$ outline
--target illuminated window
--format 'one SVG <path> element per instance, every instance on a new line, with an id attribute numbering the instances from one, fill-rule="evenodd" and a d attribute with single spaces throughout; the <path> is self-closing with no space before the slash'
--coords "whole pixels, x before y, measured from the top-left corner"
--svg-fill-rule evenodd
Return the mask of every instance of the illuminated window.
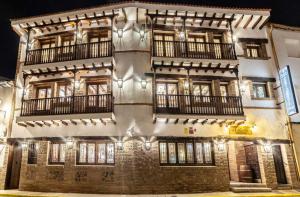
<path id="1" fill-rule="evenodd" d="M 28 145 L 28 164 L 37 164 L 37 144 L 34 142 L 30 142 Z"/>
<path id="2" fill-rule="evenodd" d="M 50 144 L 49 161 L 50 164 L 64 164 L 65 160 L 65 153 L 66 147 L 65 143 L 61 142 L 55 142 Z"/>
<path id="3" fill-rule="evenodd" d="M 214 164 L 213 155 L 212 143 L 208 141 L 206 142 L 186 142 L 182 141 L 181 143 L 180 139 L 178 142 L 160 142 L 159 145 L 160 163 L 163 165 L 212 165 Z"/>
<path id="4" fill-rule="evenodd" d="M 79 149 L 77 153 L 77 164 L 80 165 L 88 165 L 107 164 L 114 164 L 115 162 L 115 148 L 114 143 L 90 142 L 80 142 L 79 145 Z"/>

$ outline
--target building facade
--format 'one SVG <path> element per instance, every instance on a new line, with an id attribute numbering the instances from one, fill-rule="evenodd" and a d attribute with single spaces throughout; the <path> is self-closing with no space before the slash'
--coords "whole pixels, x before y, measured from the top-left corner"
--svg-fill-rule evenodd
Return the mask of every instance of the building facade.
<path id="1" fill-rule="evenodd" d="M 5 188 L 17 188 L 21 190 L 100 193 L 189 193 L 232 190 L 237 192 L 250 187 L 260 191 L 268 191 L 272 189 L 298 187 L 296 167 L 284 110 L 278 105 L 279 101 L 277 72 L 265 25 L 270 15 L 270 10 L 260 9 L 239 9 L 144 3 L 140 2 L 128 2 L 21 19 L 12 20 L 12 26 L 20 38 L 16 83 L 24 88 L 15 91 L 15 104 L 11 131 L 7 140 L 7 168 Z"/>

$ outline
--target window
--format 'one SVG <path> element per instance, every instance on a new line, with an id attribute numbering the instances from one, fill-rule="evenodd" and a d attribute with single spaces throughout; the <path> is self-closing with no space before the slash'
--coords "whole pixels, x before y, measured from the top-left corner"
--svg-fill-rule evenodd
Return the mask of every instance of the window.
<path id="1" fill-rule="evenodd" d="M 37 164 L 37 144 L 34 142 L 30 142 L 28 145 L 28 164 Z"/>
<path id="2" fill-rule="evenodd" d="M 58 87 L 58 96 L 61 97 L 65 97 L 72 96 L 73 89 L 71 85 L 69 84 L 59 84 Z"/>
<path id="3" fill-rule="evenodd" d="M 98 82 L 100 83 L 93 83 L 87 84 L 88 105 L 90 107 L 96 107 L 103 108 L 107 107 L 107 97 L 104 95 L 108 94 L 108 87 L 107 82 L 101 82 L 103 83 Z"/>
<path id="4" fill-rule="evenodd" d="M 115 162 L 115 151 L 114 153 L 115 148 L 114 143 L 96 142 L 80 142 L 78 147 L 77 158 L 77 164 L 82 165 L 89 165 L 110 164 L 114 164 Z"/>
<path id="5" fill-rule="evenodd" d="M 261 57 L 261 55 L 259 51 L 260 51 L 260 48 L 261 46 L 257 44 L 246 44 L 247 50 L 246 48 L 247 53 L 248 54 L 246 54 L 248 58 L 257 58 Z"/>
<path id="6" fill-rule="evenodd" d="M 213 160 L 213 154 L 212 143 L 208 141 L 206 142 L 190 141 L 184 142 L 186 141 L 171 142 L 173 141 L 167 142 L 169 141 L 161 141 L 159 144 L 160 164 L 165 165 L 213 165 L 214 161 Z"/>
<path id="7" fill-rule="evenodd" d="M 188 42 L 188 46 L 189 52 L 204 52 L 206 51 L 206 47 L 205 40 L 206 40 L 205 35 L 189 35 Z"/>
<path id="8" fill-rule="evenodd" d="M 221 85 L 220 86 L 220 90 L 221 96 L 225 97 L 228 96 L 228 89 L 227 85 L 223 84 Z"/>
<path id="9" fill-rule="evenodd" d="M 244 57 L 254 59 L 264 59 L 268 58 L 266 47 L 267 42 L 268 44 L 268 39 L 260 38 L 239 38 L 239 42 L 241 42 L 244 50 Z"/>
<path id="10" fill-rule="evenodd" d="M 62 142 L 55 142 L 50 144 L 49 160 L 49 164 L 64 164 L 65 160 L 65 156 L 66 144 Z"/>
<path id="11" fill-rule="evenodd" d="M 163 56 L 170 57 L 174 57 L 174 35 L 172 34 L 158 34 L 154 35 L 154 37 L 155 43 L 154 41 L 155 50 L 155 55 L 160 57 Z"/>
<path id="12" fill-rule="evenodd" d="M 194 95 L 205 96 L 210 96 L 211 94 L 211 85 L 209 84 L 194 84 L 193 87 L 193 93 Z"/>
<path id="13" fill-rule="evenodd" d="M 265 83 L 253 83 L 253 97 L 256 98 L 269 98 L 269 95 L 267 89 L 267 84 Z"/>

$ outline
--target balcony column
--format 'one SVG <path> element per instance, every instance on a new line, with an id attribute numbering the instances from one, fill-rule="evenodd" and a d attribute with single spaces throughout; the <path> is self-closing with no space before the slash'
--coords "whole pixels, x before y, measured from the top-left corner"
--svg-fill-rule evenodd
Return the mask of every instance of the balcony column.
<path id="1" fill-rule="evenodd" d="M 191 70 L 187 69 L 187 73 L 188 87 L 189 96 L 190 108 L 190 112 L 192 115 L 193 111 L 193 103 L 192 105 L 193 102 L 193 98 L 192 100 L 193 95 L 192 94 L 192 90 L 191 86 L 192 86 L 190 79 L 190 71 Z"/>
<path id="2" fill-rule="evenodd" d="M 188 34 L 186 28 L 186 17 L 184 17 L 183 20 L 183 26 L 184 36 L 185 50 L 185 54 L 186 52 L 185 56 L 188 57 L 189 57 L 188 48 L 188 39 L 187 41 L 188 37 Z"/>
<path id="3" fill-rule="evenodd" d="M 26 80 L 28 76 L 29 75 L 24 75 L 24 72 L 23 74 L 23 86 L 22 97 L 21 102 L 22 100 L 21 109 L 21 116 L 23 114 L 24 102 L 25 93 L 26 89 Z"/>
<path id="4" fill-rule="evenodd" d="M 233 33 L 232 24 L 232 20 L 229 20 L 230 31 L 231 35 L 231 39 L 233 46 L 233 51 L 235 59 L 237 59 L 235 46 L 235 42 L 233 38 Z"/>
<path id="5" fill-rule="evenodd" d="M 237 80 L 238 90 L 239 95 L 238 99 L 240 99 L 235 102 L 237 102 L 239 107 L 240 107 L 242 115 L 243 114 L 244 114 L 243 110 L 242 97 L 240 87 L 240 82 L 238 74 L 238 70 L 236 69 L 234 72 L 236 76 Z"/>
<path id="6" fill-rule="evenodd" d="M 157 107 L 156 103 L 157 99 L 156 90 L 156 68 L 154 67 L 152 67 L 154 72 L 153 75 L 153 83 L 152 81 L 153 89 L 152 87 L 153 91 L 153 96 L 154 94 L 153 99 L 153 110 L 155 114 L 156 112 L 156 107 Z"/>

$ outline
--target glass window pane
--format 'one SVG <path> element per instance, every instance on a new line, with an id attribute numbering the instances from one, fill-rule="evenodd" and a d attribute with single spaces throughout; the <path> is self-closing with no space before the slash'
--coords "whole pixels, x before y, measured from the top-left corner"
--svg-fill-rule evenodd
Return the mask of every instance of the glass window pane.
<path id="1" fill-rule="evenodd" d="M 98 144 L 98 163 L 105 163 L 106 161 L 106 144 Z"/>
<path id="2" fill-rule="evenodd" d="M 166 94 L 166 85 L 164 84 L 157 84 L 157 94 Z"/>
<path id="3" fill-rule="evenodd" d="M 225 85 L 222 85 L 220 86 L 221 96 L 227 96 L 227 87 Z"/>
<path id="4" fill-rule="evenodd" d="M 175 143 L 168 143 L 168 147 L 169 159 L 169 163 L 176 163 L 176 148 Z"/>
<path id="5" fill-rule="evenodd" d="M 88 161 L 86 162 L 90 163 L 94 163 L 95 161 L 95 144 L 88 144 Z"/>
<path id="6" fill-rule="evenodd" d="M 205 162 L 208 163 L 212 163 L 212 159 L 211 150 L 212 152 L 211 147 L 211 143 L 207 142 L 205 142 L 204 145 L 204 154 Z"/>
<path id="7" fill-rule="evenodd" d="M 97 87 L 98 89 L 97 85 L 88 85 L 88 95 L 97 95 Z"/>
<path id="8" fill-rule="evenodd" d="M 193 88 L 193 94 L 196 95 L 201 95 L 200 88 L 200 86 L 198 85 L 194 85 Z"/>
<path id="9" fill-rule="evenodd" d="M 177 144 L 178 152 L 178 159 L 179 163 L 185 163 L 185 159 L 186 161 L 185 156 L 185 144 L 183 143 L 179 143 Z"/>
<path id="10" fill-rule="evenodd" d="M 168 84 L 168 94 L 171 95 L 177 95 L 177 84 Z"/>
<path id="11" fill-rule="evenodd" d="M 186 146 L 187 158 L 187 162 L 190 163 L 194 163 L 194 154 L 193 147 L 193 143 L 187 143 Z"/>
<path id="12" fill-rule="evenodd" d="M 59 154 L 59 144 L 52 144 L 52 153 L 51 158 L 52 162 L 58 162 L 59 160 L 58 156 Z"/>
<path id="13" fill-rule="evenodd" d="M 99 89 L 98 93 L 99 91 L 99 94 L 107 94 L 107 84 L 99 84 L 98 89 Z"/>
<path id="14" fill-rule="evenodd" d="M 60 156 L 59 161 L 61 162 L 65 162 L 65 149 L 66 145 L 64 144 L 60 144 Z"/>
<path id="15" fill-rule="evenodd" d="M 107 145 L 107 163 L 114 163 L 115 162 L 114 159 L 115 156 L 113 155 L 115 154 L 114 151 L 114 144 L 112 143 L 108 144 Z"/>
<path id="16" fill-rule="evenodd" d="M 196 159 L 197 161 L 195 162 L 202 164 L 203 162 L 203 156 L 202 143 L 197 143 L 195 144 L 196 148 Z"/>
<path id="17" fill-rule="evenodd" d="M 204 96 L 210 96 L 210 86 L 208 85 L 201 85 L 201 95 Z"/>
<path id="18" fill-rule="evenodd" d="M 79 152 L 79 162 L 84 163 L 86 162 L 86 157 L 87 155 L 86 150 L 87 144 L 85 143 L 81 143 L 79 149 L 80 149 Z"/>
<path id="19" fill-rule="evenodd" d="M 167 148 L 166 143 L 160 143 L 160 163 L 167 163 Z"/>

